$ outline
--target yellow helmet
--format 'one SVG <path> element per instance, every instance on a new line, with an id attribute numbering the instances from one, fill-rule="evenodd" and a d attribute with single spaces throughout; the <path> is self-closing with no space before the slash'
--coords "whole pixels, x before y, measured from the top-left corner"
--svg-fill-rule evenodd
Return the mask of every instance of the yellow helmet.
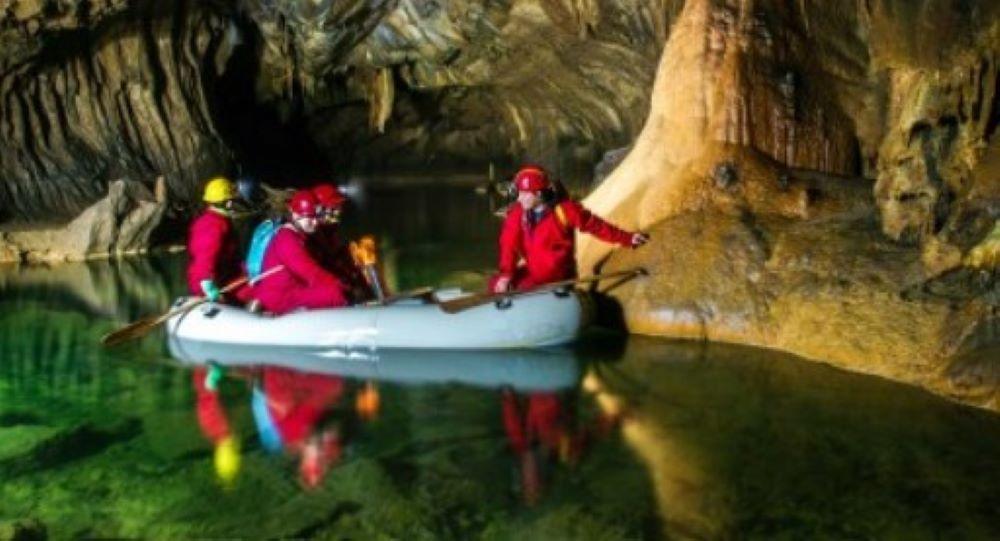
<path id="1" fill-rule="evenodd" d="M 206 185 L 204 190 L 203 201 L 212 204 L 218 204 L 237 197 L 235 186 L 228 178 L 222 177 L 213 177 Z"/>

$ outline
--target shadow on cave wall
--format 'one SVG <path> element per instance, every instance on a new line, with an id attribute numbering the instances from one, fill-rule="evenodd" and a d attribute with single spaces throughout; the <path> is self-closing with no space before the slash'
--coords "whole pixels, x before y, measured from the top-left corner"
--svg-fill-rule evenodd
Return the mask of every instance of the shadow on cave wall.
<path id="1" fill-rule="evenodd" d="M 283 112 L 271 104 L 259 102 L 255 90 L 260 68 L 262 39 L 256 26 L 251 20 L 241 20 L 240 25 L 246 42 L 235 51 L 222 76 L 215 82 L 213 104 L 214 118 L 219 134 L 232 153 L 236 170 L 228 173 L 233 176 L 250 175 L 273 186 L 292 187 L 307 185 L 318 179 L 329 178 L 331 167 L 329 161 L 308 132 L 306 115 L 303 109 L 302 90 L 297 80 L 293 82 L 292 97 L 285 103 Z"/>

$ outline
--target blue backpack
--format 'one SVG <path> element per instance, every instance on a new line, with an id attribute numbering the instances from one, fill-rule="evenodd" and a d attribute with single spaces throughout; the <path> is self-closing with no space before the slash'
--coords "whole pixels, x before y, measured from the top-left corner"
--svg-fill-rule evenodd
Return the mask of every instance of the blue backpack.
<path id="1" fill-rule="evenodd" d="M 262 273 L 263 261 L 268 246 L 270 242 L 276 234 L 281 224 L 277 219 L 267 219 L 262 222 L 254 229 L 247 255 L 246 262 L 247 272 L 250 280 L 254 280 Z"/>

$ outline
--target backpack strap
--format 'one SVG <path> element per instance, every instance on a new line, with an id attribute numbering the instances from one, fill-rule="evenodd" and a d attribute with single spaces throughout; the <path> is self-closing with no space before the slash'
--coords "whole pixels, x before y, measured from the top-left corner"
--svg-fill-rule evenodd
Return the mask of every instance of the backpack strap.
<path id="1" fill-rule="evenodd" d="M 553 208 L 553 212 L 557 220 L 560 225 L 564 230 L 568 230 L 573 229 L 566 214 L 561 202 L 556 204 Z"/>

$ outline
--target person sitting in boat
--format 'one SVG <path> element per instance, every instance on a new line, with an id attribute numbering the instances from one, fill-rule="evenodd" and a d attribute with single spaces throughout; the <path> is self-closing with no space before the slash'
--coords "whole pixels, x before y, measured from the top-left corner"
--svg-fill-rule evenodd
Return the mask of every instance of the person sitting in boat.
<path id="1" fill-rule="evenodd" d="M 350 300 L 354 303 L 361 303 L 374 298 L 374 293 L 351 256 L 348 244 L 343 241 L 339 231 L 340 217 L 347 199 L 335 185 L 328 183 L 322 183 L 315 186 L 312 191 L 318 202 L 318 212 L 319 224 L 317 232 L 310 239 L 310 247 L 322 267 L 336 276 L 350 288 Z"/>
<path id="2" fill-rule="evenodd" d="M 204 296 L 213 301 L 221 300 L 221 287 L 240 276 L 241 270 L 237 237 L 233 227 L 232 219 L 234 203 L 238 196 L 232 182 L 224 177 L 215 177 L 206 184 L 203 195 L 203 200 L 206 204 L 204 211 L 193 221 L 190 227 L 188 241 L 189 260 L 187 270 L 188 289 L 190 294 Z"/>
<path id="3" fill-rule="evenodd" d="M 307 238 L 316 232 L 318 227 L 317 207 L 318 202 L 310 190 L 298 190 L 292 197 L 288 205 L 291 220 L 277 227 L 272 238 L 267 242 L 261 263 L 261 273 L 281 265 L 285 269 L 255 285 L 253 295 L 265 311 L 280 315 L 299 309 L 315 309 L 348 306 L 347 287 L 342 281 L 322 267 L 307 247 Z"/>
<path id="4" fill-rule="evenodd" d="M 236 191 L 238 196 L 237 205 L 238 211 L 233 219 L 241 255 L 247 253 L 252 238 L 252 234 L 257 224 L 263 220 L 269 218 L 267 197 L 258 179 L 252 176 L 245 175 L 238 178 L 236 182 Z"/>
<path id="5" fill-rule="evenodd" d="M 516 175 L 513 181 L 518 193 L 517 202 L 508 211 L 502 227 L 499 242 L 499 273 L 490 280 L 490 289 L 498 294 L 512 289 L 529 289 L 543 284 L 576 277 L 574 253 L 575 242 L 574 233 L 578 230 L 591 234 L 607 242 L 635 248 L 648 242 L 648 235 L 641 232 L 630 232 L 620 229 L 588 211 L 578 202 L 560 193 L 549 179 L 545 171 L 539 166 L 525 166 Z"/>

